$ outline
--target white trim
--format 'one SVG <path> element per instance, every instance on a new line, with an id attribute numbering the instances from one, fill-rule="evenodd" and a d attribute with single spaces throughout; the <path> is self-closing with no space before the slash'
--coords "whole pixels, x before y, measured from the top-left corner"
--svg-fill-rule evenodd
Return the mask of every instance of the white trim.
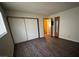
<path id="1" fill-rule="evenodd" d="M 0 37 L 1 38 L 6 34 L 8 33 L 6 32 L 5 32 L 1 34 Z"/>

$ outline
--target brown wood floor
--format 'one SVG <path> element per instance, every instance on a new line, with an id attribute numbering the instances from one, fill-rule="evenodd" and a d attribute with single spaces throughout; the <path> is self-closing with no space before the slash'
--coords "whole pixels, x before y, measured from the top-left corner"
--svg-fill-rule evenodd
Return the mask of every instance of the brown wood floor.
<path id="1" fill-rule="evenodd" d="M 17 44 L 15 46 L 14 52 L 14 56 L 19 57 L 74 57 L 79 56 L 79 43 L 74 42 L 63 39 L 53 38 L 38 38 L 40 39 L 35 39 L 25 42 Z"/>

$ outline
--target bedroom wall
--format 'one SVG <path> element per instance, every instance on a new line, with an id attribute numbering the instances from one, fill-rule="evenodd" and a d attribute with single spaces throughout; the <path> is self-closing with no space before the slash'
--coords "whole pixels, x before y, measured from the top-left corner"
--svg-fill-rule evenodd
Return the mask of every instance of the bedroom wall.
<path id="1" fill-rule="evenodd" d="M 1 38 L 0 39 L 0 56 L 13 56 L 14 46 L 12 38 L 9 30 L 7 22 L 5 17 L 6 17 L 4 12 L 1 7 L 0 5 L 0 10 L 2 13 L 3 17 L 6 27 L 8 33 Z"/>
<path id="2" fill-rule="evenodd" d="M 60 26 L 59 33 L 59 37 L 62 38 L 73 41 L 78 42 L 79 42 L 79 7 L 75 7 L 77 8 L 68 9 L 70 10 L 65 10 L 65 11 L 54 14 L 50 15 L 50 17 L 54 17 L 52 18 L 59 16 L 60 16 Z"/>

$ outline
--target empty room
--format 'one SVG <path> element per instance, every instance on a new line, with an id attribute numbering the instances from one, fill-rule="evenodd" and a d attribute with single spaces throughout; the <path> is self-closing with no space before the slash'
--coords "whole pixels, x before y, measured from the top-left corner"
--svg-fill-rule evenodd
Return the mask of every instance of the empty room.
<path id="1" fill-rule="evenodd" d="M 79 2 L 0 2 L 0 56 L 3 57 L 79 57 Z"/>

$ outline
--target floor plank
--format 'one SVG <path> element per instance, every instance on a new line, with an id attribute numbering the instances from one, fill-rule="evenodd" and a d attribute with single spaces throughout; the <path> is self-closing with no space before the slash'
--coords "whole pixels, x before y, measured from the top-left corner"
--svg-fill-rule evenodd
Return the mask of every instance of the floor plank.
<path id="1" fill-rule="evenodd" d="M 48 37 L 50 38 L 44 38 L 34 39 L 26 42 L 20 43 L 15 45 L 14 54 L 15 57 L 74 57 L 79 56 L 79 43 L 74 42 L 63 39 L 55 38 Z"/>

